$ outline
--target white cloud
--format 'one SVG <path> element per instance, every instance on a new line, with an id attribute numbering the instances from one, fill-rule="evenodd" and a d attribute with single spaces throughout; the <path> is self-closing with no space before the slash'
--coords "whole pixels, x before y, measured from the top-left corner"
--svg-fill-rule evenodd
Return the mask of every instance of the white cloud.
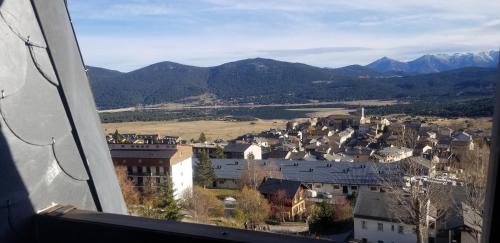
<path id="1" fill-rule="evenodd" d="M 75 25 L 85 60 L 88 64 L 127 71 L 156 62 L 168 60 L 193 65 L 210 66 L 245 58 L 262 57 L 305 63 L 313 65 L 335 67 L 352 64 L 366 64 L 382 56 L 388 56 L 403 60 L 413 59 L 423 54 L 441 52 L 448 53 L 469 51 L 473 52 L 497 49 L 500 43 L 500 20 L 496 12 L 500 7 L 500 1 L 467 1 L 463 0 L 445 1 L 423 0 L 419 1 L 327 0 L 213 0 L 194 1 L 188 0 L 166 2 L 155 0 L 106 1 L 102 4 L 87 4 L 83 1 L 73 0 L 69 3 L 77 1 L 71 13 L 82 19 L 89 18 L 111 20 L 118 26 L 121 18 L 140 23 L 144 16 L 153 18 L 164 16 L 177 21 L 179 30 L 184 28 L 189 34 L 161 29 L 144 33 L 142 29 L 150 30 L 146 23 L 134 33 L 125 33 L 99 30 L 80 33 L 77 18 Z M 161 26 L 162 18 L 157 18 Z"/>
<path id="2" fill-rule="evenodd" d="M 167 4 L 166 3 L 151 1 L 136 1 L 138 0 L 130 1 L 106 1 L 100 4 L 85 4 L 85 1 L 71 0 L 69 3 L 69 7 L 72 14 L 75 18 L 90 19 L 109 19 L 125 17 L 129 18 L 149 16 L 159 16 L 172 15 L 176 14 L 176 10 Z"/>

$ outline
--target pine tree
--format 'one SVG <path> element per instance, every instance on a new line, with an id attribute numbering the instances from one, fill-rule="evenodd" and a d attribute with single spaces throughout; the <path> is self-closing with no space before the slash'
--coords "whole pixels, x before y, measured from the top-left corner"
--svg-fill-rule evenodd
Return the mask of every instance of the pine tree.
<path id="1" fill-rule="evenodd" d="M 202 131 L 199 136 L 198 141 L 199 142 L 203 143 L 207 141 L 207 140 L 205 135 Z"/>
<path id="2" fill-rule="evenodd" d="M 113 142 L 116 143 L 120 142 L 121 138 L 121 136 L 116 128 L 115 131 L 112 137 L 113 138 Z"/>
<path id="3" fill-rule="evenodd" d="M 216 145 L 216 148 L 214 154 L 215 158 L 216 158 L 220 159 L 225 158 L 224 152 L 223 152 L 222 148 L 218 145 Z"/>
<path id="4" fill-rule="evenodd" d="M 167 175 L 165 184 L 160 187 L 159 195 L 157 203 L 157 207 L 161 210 L 160 215 L 160 219 L 171 220 L 179 220 L 183 217 L 180 212 L 181 208 L 180 209 L 179 202 L 174 197 L 175 191 L 173 187 L 173 183 L 171 177 Z"/>
<path id="5" fill-rule="evenodd" d="M 334 225 L 334 214 L 335 214 L 333 206 L 329 204 L 326 200 L 323 200 L 322 202 L 318 204 L 315 210 L 313 210 L 312 215 L 313 215 L 312 220 L 309 225 L 310 231 L 312 232 L 316 232 L 323 233 L 329 231 Z"/>
<path id="6" fill-rule="evenodd" d="M 215 179 L 215 172 L 211 161 L 206 153 L 201 153 L 198 161 L 196 165 L 195 174 L 194 179 L 196 184 L 205 188 L 211 185 Z"/>

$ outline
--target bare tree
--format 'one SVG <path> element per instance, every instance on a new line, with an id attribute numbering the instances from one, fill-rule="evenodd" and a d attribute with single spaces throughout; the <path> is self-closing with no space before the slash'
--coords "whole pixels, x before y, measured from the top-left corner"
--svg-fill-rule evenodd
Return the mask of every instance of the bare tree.
<path id="1" fill-rule="evenodd" d="M 245 186 L 242 190 L 240 196 L 238 200 L 237 209 L 241 210 L 244 215 L 246 220 L 247 220 L 252 224 L 257 224 L 263 221 L 269 217 L 270 207 L 267 200 L 265 199 L 259 191 L 252 189 L 248 188 Z"/>
<path id="2" fill-rule="evenodd" d="M 391 215 L 400 222 L 415 226 L 415 231 L 417 238 L 417 243 L 425 243 L 429 233 L 427 229 L 428 216 L 437 219 L 441 218 L 450 207 L 450 190 L 444 185 L 426 180 L 421 166 L 409 159 L 406 163 L 400 163 L 400 166 L 395 170 L 400 170 L 404 175 L 401 181 L 393 176 L 381 177 L 382 185 L 388 193 L 391 193 L 387 206 L 390 210 Z M 384 172 L 383 174 L 389 173 L 392 175 L 396 175 L 400 173 L 399 171 L 394 171 L 390 172 Z"/>
<path id="3" fill-rule="evenodd" d="M 279 218 L 281 222 L 285 222 L 285 217 L 287 214 L 287 208 L 290 207 L 291 203 L 290 199 L 287 196 L 287 192 L 283 190 L 279 190 L 273 194 L 270 199 L 271 207 L 272 212 L 276 218 Z"/>
<path id="4" fill-rule="evenodd" d="M 224 212 L 224 207 L 223 202 L 218 199 L 215 194 L 208 189 L 197 186 L 194 186 L 192 192 L 188 189 L 184 194 L 183 199 L 181 203 L 182 207 L 190 211 L 193 218 L 196 222 L 204 223 L 208 223 L 211 217 L 219 217 L 223 216 Z"/>
<path id="5" fill-rule="evenodd" d="M 140 195 L 138 191 L 136 189 L 133 182 L 128 178 L 127 167 L 123 166 L 117 166 L 115 168 L 119 184 L 120 187 L 125 201 L 128 207 L 130 207 L 139 203 L 140 199 Z"/>
<path id="6" fill-rule="evenodd" d="M 397 139 L 396 145 L 400 147 L 405 147 L 413 149 L 417 146 L 418 140 L 418 131 L 412 128 L 406 128 L 399 131 L 401 131 L 398 136 Z"/>
<path id="7" fill-rule="evenodd" d="M 469 150 L 463 155 L 461 160 L 463 168 L 463 174 L 460 176 L 463 181 L 464 196 L 463 201 L 468 209 L 473 210 L 468 215 L 461 215 L 468 220 L 468 223 L 472 225 L 471 229 L 474 236 L 479 240 L 480 231 L 476 230 L 482 228 L 482 222 L 485 198 L 486 180 L 489 157 L 489 147 L 485 145 L 481 146 L 476 146 L 475 150 Z M 463 214 L 466 210 L 460 208 L 459 212 Z M 461 203 L 456 203 L 458 207 L 462 207 Z"/>
<path id="8" fill-rule="evenodd" d="M 264 166 L 264 170 L 266 174 L 267 179 L 268 178 L 283 179 L 283 174 L 280 167 L 273 161 L 268 161 Z"/>
<path id="9" fill-rule="evenodd" d="M 265 177 L 270 178 L 283 178 L 282 174 L 278 166 L 274 162 L 264 161 L 257 161 L 249 158 L 246 162 L 246 169 L 242 170 L 240 178 L 242 182 L 242 186 L 246 186 L 253 189 L 257 189 Z"/>

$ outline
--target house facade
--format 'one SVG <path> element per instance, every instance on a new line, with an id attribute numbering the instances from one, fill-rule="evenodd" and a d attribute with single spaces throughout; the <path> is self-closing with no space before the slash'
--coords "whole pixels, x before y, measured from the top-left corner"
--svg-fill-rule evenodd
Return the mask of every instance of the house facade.
<path id="1" fill-rule="evenodd" d="M 115 166 L 126 166 L 129 178 L 134 182 L 135 186 L 140 187 L 144 186 L 144 182 L 149 179 L 158 184 L 164 183 L 167 175 L 172 178 L 176 198 L 180 198 L 187 189 L 192 188 L 192 179 L 193 175 L 192 166 L 192 155 L 193 157 L 192 147 L 188 145 L 170 144 L 108 144 L 113 162 Z"/>
<path id="2" fill-rule="evenodd" d="M 257 160 L 261 160 L 262 158 L 262 150 L 260 146 L 254 144 L 240 143 L 230 143 L 225 146 L 223 150 L 226 158 L 241 159 L 250 159 L 253 155 L 253 159 Z"/>
<path id="3" fill-rule="evenodd" d="M 270 203 L 272 212 L 276 214 L 284 214 L 279 216 L 289 220 L 293 219 L 297 216 L 302 216 L 305 212 L 306 209 L 305 204 L 305 192 L 307 188 L 302 182 L 287 180 L 270 178 L 266 178 L 260 185 L 258 189 L 261 193 Z"/>
<path id="4" fill-rule="evenodd" d="M 413 156 L 413 149 L 402 147 L 390 146 L 392 147 L 387 147 L 382 149 L 378 151 L 374 154 L 375 158 L 380 162 L 386 163 L 398 161 L 402 160 L 409 157 Z"/>
<path id="5" fill-rule="evenodd" d="M 297 181 L 301 182 L 309 188 L 317 192 L 328 193 L 335 195 L 352 195 L 363 189 L 376 192 L 384 191 L 384 182 L 402 180 L 398 175 L 399 167 L 398 163 L 390 163 L 356 162 L 358 163 L 346 162 L 315 161 L 297 160 L 286 160 L 270 159 L 268 160 L 255 161 L 263 170 L 268 177 L 273 177 L 276 175 L 283 179 Z M 241 187 L 241 176 L 248 167 L 245 159 L 211 159 L 215 171 L 216 179 L 215 188 L 225 188 L 232 189 Z"/>
<path id="6" fill-rule="evenodd" d="M 363 190 L 361 190 L 358 195 L 354 211 L 354 238 L 361 242 L 386 243 L 412 243 L 417 242 L 417 236 L 415 232 L 415 226 L 407 223 L 401 222 L 400 217 L 396 217 L 390 210 L 390 206 L 389 199 L 392 195 L 389 193 L 379 193 Z"/>
<path id="7" fill-rule="evenodd" d="M 226 145 L 227 144 L 219 143 L 194 143 L 193 145 L 192 143 L 193 153 L 194 156 L 199 158 L 201 154 L 206 154 L 210 156 L 210 157 L 214 157 L 217 150 L 218 149 L 223 149 Z"/>

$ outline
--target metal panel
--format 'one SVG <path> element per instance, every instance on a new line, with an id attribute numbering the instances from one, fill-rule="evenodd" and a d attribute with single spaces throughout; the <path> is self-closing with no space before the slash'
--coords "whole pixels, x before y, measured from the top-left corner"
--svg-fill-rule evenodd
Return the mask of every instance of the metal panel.
<path id="1" fill-rule="evenodd" d="M 55 58 L 48 49 L 32 4 L 29 0 L 0 0 L 0 46 L 2 53 L 0 60 L 0 175 L 1 181 L 0 186 L 0 242 L 33 242 L 35 234 L 32 222 L 34 213 L 55 204 L 70 204 L 82 209 L 97 210 L 101 207 L 106 211 L 118 213 L 126 212 L 107 148 L 99 123 L 78 50 L 63 44 L 53 44 L 59 53 L 74 54 L 63 60 L 60 55 Z M 56 16 L 56 22 L 50 22 L 52 27 L 61 29 L 65 25 L 71 27 L 63 1 L 44 1 L 52 3 L 50 8 L 43 10 L 46 16 Z M 67 68 L 73 72 L 80 71 L 83 75 L 72 77 L 58 74 L 53 65 L 54 61 L 72 63 L 72 67 L 59 67 Z M 91 160 L 92 170 L 98 180 L 99 187 L 95 188 L 86 164 L 87 157 Z M 56 36 L 64 42 L 76 44 L 72 31 L 66 36 Z M 77 114 L 79 125 L 74 124 L 73 114 Z M 58 15 L 53 13 L 64 13 L 65 19 Z M 86 139 L 80 139 L 79 134 L 84 134 Z M 72 105 L 67 104 L 71 97 Z"/>
<path id="2" fill-rule="evenodd" d="M 497 67 L 497 80 L 496 87 L 495 108 L 493 120 L 492 135 L 492 142 L 490 146 L 490 155 L 487 182 L 487 186 L 485 198 L 485 204 L 483 224 L 483 234 L 481 240 L 482 243 L 495 242 L 500 242 L 500 231 L 494 230 L 500 223 L 500 219 L 498 215 L 500 211 L 499 207 L 500 203 L 500 181 L 498 178 L 500 168 L 499 163 L 500 165 L 500 99 L 497 97 L 500 97 L 500 61 Z"/>
<path id="3" fill-rule="evenodd" d="M 65 3 L 63 0 L 46 1 L 42 0 L 33 0 L 33 5 L 41 27 L 56 74 L 59 80 L 62 92 L 62 97 L 72 125 L 74 134 L 77 138 L 76 143 L 81 149 L 82 156 L 87 163 L 91 188 L 94 192 L 97 205 L 103 212 L 126 213 L 126 207 L 118 184 L 109 152 L 96 110 L 94 101 L 81 57 L 78 45 L 76 41 Z"/>
<path id="4" fill-rule="evenodd" d="M 266 243 L 285 242 L 289 243 L 298 242 L 331 242 L 331 241 L 286 235 L 230 228 L 219 227 L 207 225 L 184 223 L 173 221 L 158 220 L 145 218 L 92 212 L 63 207 L 37 216 L 37 227 L 39 230 L 39 243 L 51 242 L 121 242 L 119 243 L 136 242 L 259 242 Z"/>

